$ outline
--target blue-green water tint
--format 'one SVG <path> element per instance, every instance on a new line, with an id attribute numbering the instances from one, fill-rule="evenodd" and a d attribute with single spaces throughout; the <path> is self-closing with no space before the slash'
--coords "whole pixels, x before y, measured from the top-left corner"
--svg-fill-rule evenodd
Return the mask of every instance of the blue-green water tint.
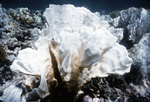
<path id="1" fill-rule="evenodd" d="M 1 2 L 0 2 L 4 8 L 13 8 L 24 7 L 28 7 L 29 9 L 38 10 L 45 10 L 49 5 L 50 4 L 61 4 L 59 5 L 66 4 L 72 4 L 76 6 L 81 6 L 85 7 L 89 9 L 93 12 L 99 11 L 97 12 L 102 12 L 102 11 L 107 13 L 117 10 L 121 10 L 126 9 L 130 7 L 135 7 L 139 8 L 143 7 L 149 9 L 150 9 L 150 0 L 1 0 Z"/>

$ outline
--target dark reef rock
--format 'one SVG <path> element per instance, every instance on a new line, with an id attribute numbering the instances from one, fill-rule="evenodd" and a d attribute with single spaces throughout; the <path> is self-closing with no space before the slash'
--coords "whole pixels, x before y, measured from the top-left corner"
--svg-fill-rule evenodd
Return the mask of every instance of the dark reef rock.
<path id="1" fill-rule="evenodd" d="M 150 53 L 149 55 L 150 51 L 150 33 L 145 33 L 147 34 L 144 34 L 140 41 L 139 42 L 139 43 L 134 45 L 129 51 L 130 56 L 133 58 L 133 65 L 139 66 L 138 67 L 138 69 L 136 69 L 136 71 L 139 70 L 141 72 L 136 74 L 136 79 L 134 79 L 138 81 L 136 82 L 139 82 L 143 84 L 144 85 L 140 85 L 145 87 L 144 91 L 145 90 L 146 91 L 145 94 L 150 94 L 149 90 L 150 86 L 150 75 L 149 77 L 150 73 Z M 140 78 L 141 77 L 143 78 Z"/>
<path id="2" fill-rule="evenodd" d="M 150 11 L 143 8 L 140 8 L 140 9 L 132 7 L 133 8 L 128 8 L 130 9 L 120 11 L 120 13 L 118 14 L 118 13 L 116 14 L 112 13 L 111 15 L 113 14 L 117 16 L 118 16 L 118 17 L 119 19 L 120 20 L 116 19 L 114 20 L 118 20 L 117 25 L 115 25 L 116 27 L 123 28 L 124 30 L 124 38 L 121 43 L 124 45 L 126 45 L 127 48 L 131 48 L 133 45 L 138 43 L 141 38 L 142 38 L 144 34 L 150 32 L 150 28 L 149 30 L 150 24 Z M 118 15 L 120 15 L 119 17 Z"/>
<path id="3" fill-rule="evenodd" d="M 135 65 L 139 65 L 142 69 L 142 70 L 146 75 L 148 73 L 150 69 L 149 70 L 150 66 L 150 53 L 149 55 L 150 51 L 150 33 L 146 33 L 148 34 L 144 34 L 142 38 L 143 39 L 140 39 L 139 43 L 134 45 L 129 51 L 130 52 L 130 56 L 134 59 L 133 62 L 134 60 L 133 64 Z"/>
<path id="4" fill-rule="evenodd" d="M 4 63 L 6 59 L 6 54 L 4 49 L 0 44 L 0 67 L 3 66 Z"/>
<path id="5" fill-rule="evenodd" d="M 18 53 L 18 51 L 27 47 L 31 47 L 34 45 L 32 45 L 34 41 L 35 35 L 34 34 L 35 31 L 37 35 L 38 34 L 37 31 L 38 29 L 42 29 L 45 25 L 45 20 L 42 15 L 43 15 L 43 12 L 39 10 L 35 11 L 31 11 L 27 8 L 8 9 L 8 10 L 5 9 L 1 7 L 1 4 L 0 6 L 0 91 L 2 91 L 3 87 L 2 85 L 6 83 L 8 81 L 12 80 L 14 77 L 19 76 L 18 74 L 14 73 L 10 70 L 10 66 L 14 60 Z"/>
<path id="6" fill-rule="evenodd" d="M 116 75 L 111 75 L 105 78 L 94 78 L 89 82 L 84 85 L 81 90 L 82 92 L 82 94 L 79 94 L 78 97 L 77 102 L 84 102 L 87 96 L 88 96 L 92 99 L 95 100 L 93 99 L 97 98 L 97 100 L 101 100 L 103 99 L 105 101 L 111 100 L 114 101 L 120 100 L 120 98 L 121 98 L 125 99 L 124 95 L 125 93 L 126 85 L 125 81 L 122 76 Z M 86 101 L 89 102 L 91 101 Z"/>
<path id="7" fill-rule="evenodd" d="M 150 11 L 143 8 L 140 8 L 140 9 L 132 7 L 126 10 L 119 11 L 113 12 L 109 15 L 113 19 L 111 23 L 115 26 L 113 27 L 122 28 L 124 29 L 124 37 L 122 41 L 120 43 L 125 46 L 128 50 L 130 56 L 133 60 L 133 64 L 130 72 L 125 74 L 124 77 L 125 81 L 127 84 L 127 88 L 130 93 L 129 92 L 129 97 L 127 101 L 132 102 L 136 102 L 134 101 L 141 102 L 146 102 L 150 101 L 150 95 L 149 97 L 150 91 L 150 68 L 150 53 L 149 55 L 150 49 Z"/>
<path id="8" fill-rule="evenodd" d="M 109 14 L 112 19 L 113 17 L 113 19 L 119 16 L 120 16 L 120 11 L 114 11 Z"/>
<path id="9" fill-rule="evenodd" d="M 79 92 L 77 96 L 77 98 L 76 102 L 149 102 L 150 100 L 150 94 L 148 93 L 143 93 L 143 91 L 145 87 L 133 86 L 135 85 L 126 83 L 125 77 L 118 75 L 109 75 L 108 77 L 104 78 L 93 78 L 92 80 L 85 84 Z M 139 92 L 136 91 L 139 90 Z"/>

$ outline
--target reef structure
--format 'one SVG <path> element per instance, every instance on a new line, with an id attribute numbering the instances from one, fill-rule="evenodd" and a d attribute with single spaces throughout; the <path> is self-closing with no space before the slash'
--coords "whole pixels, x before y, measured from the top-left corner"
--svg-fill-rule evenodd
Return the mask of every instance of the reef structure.
<path id="1" fill-rule="evenodd" d="M 59 96 L 59 91 L 66 91 L 66 96 L 70 94 L 74 97 L 70 100 L 74 101 L 77 94 L 83 86 L 93 78 L 100 77 L 106 77 L 111 74 L 117 74 L 122 75 L 126 73 L 130 72 L 130 68 L 132 63 L 132 59 L 128 55 L 126 48 L 118 43 L 123 36 L 123 29 L 115 28 L 109 24 L 109 22 L 105 20 L 101 20 L 96 14 L 92 13 L 87 9 L 82 7 L 75 7 L 72 5 L 50 5 L 45 11 L 43 15 L 46 19 L 46 28 L 41 29 L 38 30 L 39 36 L 38 40 L 35 43 L 35 48 L 27 48 L 19 51 L 18 55 L 11 66 L 11 70 L 15 72 L 24 74 L 27 77 L 25 81 L 19 82 L 5 89 L 3 96 L 0 99 L 5 102 L 18 102 L 39 101 L 50 96 L 49 101 L 53 101 L 52 96 L 56 94 Z"/>
<path id="2" fill-rule="evenodd" d="M 58 53 L 56 54 L 51 54 L 54 60 L 50 61 L 55 64 L 52 65 L 54 69 L 60 69 L 54 71 L 54 80 L 48 84 L 50 90 L 48 90 L 49 94 L 44 98 L 40 98 L 38 94 L 33 94 L 37 97 L 33 100 L 40 99 L 36 101 L 47 102 L 59 102 L 63 100 L 71 102 L 75 100 L 78 102 L 89 101 L 94 102 L 101 101 L 99 102 L 108 101 L 117 101 L 122 102 L 126 101 L 128 102 L 139 101 L 146 102 L 150 101 L 149 80 L 149 68 L 150 64 L 149 57 L 149 32 L 149 10 L 142 8 L 138 9 L 133 7 L 126 10 L 112 12 L 110 15 L 104 15 L 97 12 L 93 16 L 97 16 L 100 22 L 98 22 L 101 27 L 113 35 L 117 38 L 117 42 L 125 46 L 128 50 L 129 55 L 133 60 L 130 72 L 122 75 L 119 75 L 115 73 L 106 73 L 98 75 L 93 71 L 97 77 L 90 76 L 86 78 L 82 77 L 83 74 L 81 70 L 80 75 L 78 82 L 74 80 L 69 82 L 65 79 L 69 78 L 65 76 L 69 75 L 71 71 L 65 70 L 70 67 L 65 68 L 61 68 L 55 63 L 61 60 L 53 55 L 61 53 L 59 45 L 61 45 L 62 41 L 63 41 L 59 35 L 55 36 L 51 35 L 49 28 L 49 24 L 43 19 L 46 18 L 41 11 L 30 11 L 29 9 L 25 8 L 9 9 L 7 10 L 1 7 L 0 8 L 0 57 L 0 91 L 1 101 L 26 101 L 28 100 L 24 97 L 33 96 L 28 94 L 33 90 L 39 87 L 41 78 L 41 74 L 37 75 L 22 74 L 19 70 L 14 72 L 10 71 L 10 66 L 15 59 L 17 55 L 19 59 L 18 52 L 26 52 L 25 48 L 29 49 L 28 51 L 36 50 L 39 48 L 33 44 L 38 39 L 47 39 L 48 37 L 48 42 L 53 44 L 57 43 Z M 98 62 L 93 62 L 92 66 L 88 68 L 82 68 L 85 72 L 89 71 L 91 67 Z M 65 66 L 62 62 L 64 62 L 64 57 L 61 63 L 58 64 Z M 15 94 L 19 97 L 11 98 Z M 79 46 L 77 51 L 82 51 Z M 28 72 L 37 71 L 32 69 Z M 80 82 L 84 79 L 85 79 L 85 82 Z M 31 19 L 26 19 L 26 16 L 30 18 Z M 9 90 L 13 90 L 11 94 Z M 93 40 L 87 39 L 91 42 Z M 76 84 L 69 84 L 74 82 Z M 48 15 L 49 16 L 53 18 L 53 16 Z M 82 42 L 83 46 L 85 44 L 80 40 Z M 11 100 L 5 100 L 9 98 Z M 67 34 L 74 33 L 70 32 Z M 26 71 L 25 69 L 21 71 Z M 93 73 L 89 75 L 94 75 Z M 9 95 L 5 93 L 9 93 Z M 101 52 L 100 57 L 101 59 Z M 5 88 L 10 87 L 7 89 Z M 70 62 L 70 56 L 69 59 Z M 75 64 L 78 65 L 78 63 Z"/>

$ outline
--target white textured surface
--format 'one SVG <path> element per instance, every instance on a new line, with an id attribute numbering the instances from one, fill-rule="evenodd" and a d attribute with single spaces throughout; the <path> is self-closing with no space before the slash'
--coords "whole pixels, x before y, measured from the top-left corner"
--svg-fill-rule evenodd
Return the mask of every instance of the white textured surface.
<path id="1" fill-rule="evenodd" d="M 5 88 L 4 93 L 2 97 L 0 97 L 0 100 L 4 100 L 1 102 L 23 102 L 21 99 L 21 95 L 23 91 L 24 90 L 20 88 L 15 86 L 16 85 L 13 85 L 9 86 L 6 90 Z"/>
<path id="2" fill-rule="evenodd" d="M 46 28 L 41 31 L 41 37 L 35 44 L 38 50 L 26 49 L 20 51 L 18 57 L 14 62 L 11 67 L 12 70 L 18 72 L 18 71 L 22 72 L 26 74 L 37 75 L 41 75 L 41 80 L 39 88 L 36 90 L 41 90 L 45 92 L 44 94 L 39 92 L 41 99 L 50 93 L 46 91 L 48 86 L 49 86 L 46 81 L 47 79 L 53 80 L 54 75 L 52 71 L 52 66 L 51 59 L 52 61 L 50 50 L 54 53 L 58 66 L 60 73 L 61 71 L 61 76 L 67 84 L 70 91 L 75 87 L 79 87 L 88 81 L 92 78 L 97 77 L 102 77 L 107 76 L 111 73 L 118 74 L 123 74 L 130 71 L 130 67 L 132 63 L 132 59 L 128 57 L 127 50 L 122 46 L 117 43 L 118 38 L 114 36 L 114 35 L 110 33 L 109 25 L 107 21 L 101 21 L 98 16 L 91 12 L 85 8 L 75 7 L 71 5 L 65 5 L 61 6 L 57 5 L 49 5 L 51 6 L 45 10 L 44 15 L 48 23 Z M 50 79 L 47 75 L 51 76 Z M 113 27 L 112 30 L 116 30 Z"/>
<path id="3" fill-rule="evenodd" d="M 48 25 L 49 33 L 46 35 L 50 37 L 50 38 L 53 37 L 59 44 L 60 57 L 58 58 L 60 62 L 60 66 L 64 66 L 63 62 L 66 61 L 66 57 L 67 57 L 69 62 L 67 62 L 63 71 L 63 75 L 67 75 L 64 78 L 65 81 L 78 81 L 78 76 L 80 76 L 79 79 L 79 84 L 81 84 L 89 80 L 93 77 L 103 77 L 109 75 L 110 73 L 119 74 L 123 74 L 130 71 L 130 66 L 132 62 L 132 59 L 128 57 L 128 54 L 126 49 L 122 46 L 117 43 L 118 40 L 122 39 L 122 33 L 123 33 L 121 29 L 115 29 L 109 25 L 107 21 L 99 19 L 99 17 L 92 13 L 88 10 L 84 8 L 75 8 L 74 6 L 70 5 L 57 6 L 55 5 L 49 5 L 51 6 L 45 10 L 44 15 L 48 21 Z M 88 68 L 83 68 L 83 73 L 80 69 L 80 67 L 86 67 Z M 94 53 L 97 56 L 89 58 L 88 56 L 94 56 Z M 69 53 L 69 58 L 67 53 Z M 67 72 L 68 74 L 65 73 Z"/>

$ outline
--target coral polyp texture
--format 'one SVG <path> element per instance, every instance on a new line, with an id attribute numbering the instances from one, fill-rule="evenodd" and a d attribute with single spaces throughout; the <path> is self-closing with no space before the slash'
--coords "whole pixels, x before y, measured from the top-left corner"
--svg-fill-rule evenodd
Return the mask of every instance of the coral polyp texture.
<path id="1" fill-rule="evenodd" d="M 35 43 L 33 48 L 27 48 L 19 51 L 17 58 L 14 61 L 11 66 L 11 70 L 15 72 L 24 74 L 24 75 L 28 76 L 24 82 L 19 82 L 14 85 L 12 85 L 5 90 L 1 100 L 5 102 L 18 102 L 39 101 L 49 96 L 52 97 L 55 90 L 64 90 L 69 93 L 73 93 L 73 100 L 76 96 L 76 95 L 85 84 L 94 78 L 99 77 L 106 77 L 111 74 L 117 74 L 122 75 L 126 73 L 130 72 L 130 68 L 132 63 L 132 59 L 128 55 L 126 48 L 118 43 L 120 41 L 120 37 L 123 36 L 123 29 L 117 28 L 110 26 L 108 21 L 102 20 L 95 14 L 91 12 L 87 9 L 82 7 L 75 7 L 72 5 L 50 5 L 45 11 L 43 15 L 46 19 L 46 27 L 40 30 L 40 29 L 37 30 L 38 34 L 38 39 Z M 116 32 L 115 34 L 110 32 Z"/>

